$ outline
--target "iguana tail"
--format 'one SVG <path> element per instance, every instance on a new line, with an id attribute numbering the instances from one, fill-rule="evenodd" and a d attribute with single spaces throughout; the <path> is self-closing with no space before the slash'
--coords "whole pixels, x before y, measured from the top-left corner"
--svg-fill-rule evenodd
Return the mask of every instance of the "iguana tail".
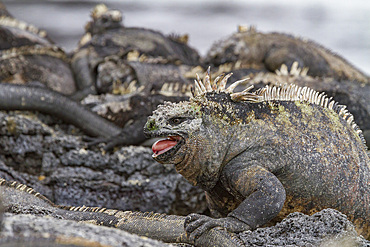
<path id="1" fill-rule="evenodd" d="M 181 216 L 169 215 L 150 212 L 143 213 L 143 212 L 122 211 L 97 207 L 91 207 L 81 206 L 77 207 L 71 206 L 61 206 L 53 204 L 51 201 L 28 186 L 15 182 L 8 182 L 0 177 L 0 194 L 4 199 L 3 201 L 8 212 L 12 212 L 12 208 L 16 208 L 16 213 L 22 213 L 22 207 L 26 213 L 40 214 L 39 212 L 53 217 L 111 227 L 117 228 L 138 235 L 147 237 L 169 243 L 182 243 L 193 244 L 196 246 L 241 246 L 240 241 L 235 235 L 220 228 L 214 228 L 202 235 L 195 243 L 190 240 L 187 235 L 184 227 L 185 217 Z"/>
<path id="2" fill-rule="evenodd" d="M 74 125 L 79 128 L 87 134 L 93 136 L 108 137 L 118 135 L 122 130 L 122 129 L 91 111 L 77 102 L 72 100 L 66 96 L 46 88 L 31 86 L 20 85 L 4 83 L 0 83 L 0 110 L 24 110 L 37 111 L 58 117 L 59 118 L 66 122 Z"/>

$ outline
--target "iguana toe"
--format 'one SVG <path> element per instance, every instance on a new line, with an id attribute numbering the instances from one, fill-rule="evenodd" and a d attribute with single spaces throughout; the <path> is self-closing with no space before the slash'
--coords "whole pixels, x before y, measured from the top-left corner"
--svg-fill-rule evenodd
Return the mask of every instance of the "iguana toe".
<path id="1" fill-rule="evenodd" d="M 184 225 L 190 240 L 194 241 L 200 237 L 200 236 L 208 231 L 213 228 L 220 227 L 230 232 L 239 232 L 248 230 L 252 229 L 248 225 L 241 221 L 233 217 L 229 217 L 216 219 L 203 215 L 195 214 L 191 214 L 186 217 Z"/>

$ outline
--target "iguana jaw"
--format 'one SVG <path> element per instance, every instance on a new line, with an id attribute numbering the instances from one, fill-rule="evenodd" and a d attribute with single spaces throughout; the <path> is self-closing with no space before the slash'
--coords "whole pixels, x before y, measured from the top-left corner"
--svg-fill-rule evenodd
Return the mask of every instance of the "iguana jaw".
<path id="1" fill-rule="evenodd" d="M 184 138 L 182 136 L 178 135 L 168 135 L 167 138 L 162 139 L 156 142 L 152 145 L 153 154 L 152 157 L 157 161 L 161 163 L 164 163 L 172 158 L 185 142 Z"/>

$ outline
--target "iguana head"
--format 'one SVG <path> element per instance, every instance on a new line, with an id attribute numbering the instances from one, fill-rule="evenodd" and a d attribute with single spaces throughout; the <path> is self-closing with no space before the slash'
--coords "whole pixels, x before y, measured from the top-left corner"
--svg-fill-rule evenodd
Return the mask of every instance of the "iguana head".
<path id="1" fill-rule="evenodd" d="M 202 116 L 200 106 L 190 101 L 176 103 L 166 102 L 162 105 L 158 106 L 157 110 L 154 111 L 152 116 L 149 117 L 144 129 L 147 136 L 152 137 L 166 137 L 153 144 L 152 148 L 153 152 L 153 158 L 161 163 L 165 163 L 176 164 L 182 161 L 184 150 L 189 143 L 187 143 L 189 138 L 197 133 L 201 127 L 202 121 Z"/>
<path id="2" fill-rule="evenodd" d="M 226 101 L 230 101 L 230 95 L 225 89 L 226 83 L 231 74 L 219 77 L 211 83 L 209 73 L 205 78 L 203 83 L 199 78 L 195 84 L 193 95 L 190 100 L 177 103 L 166 102 L 158 107 L 148 119 L 143 131 L 149 137 L 165 137 L 152 145 L 153 154 L 153 158 L 160 163 L 174 164 L 178 172 L 195 185 L 200 181 L 207 184 L 208 180 L 210 185 L 202 186 L 207 187 L 214 185 L 214 178 L 218 178 L 217 174 L 220 169 L 223 158 L 222 146 L 228 143 L 220 140 L 217 116 L 216 115 L 218 103 L 220 97 Z M 227 124 L 219 124 L 220 128 Z M 214 101 L 214 96 L 219 99 Z"/>

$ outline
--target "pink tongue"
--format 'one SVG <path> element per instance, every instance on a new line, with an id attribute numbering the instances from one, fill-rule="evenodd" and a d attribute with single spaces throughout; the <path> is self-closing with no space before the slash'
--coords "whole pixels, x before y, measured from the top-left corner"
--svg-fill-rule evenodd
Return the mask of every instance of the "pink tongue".
<path id="1" fill-rule="evenodd" d="M 152 151 L 156 154 L 160 154 L 165 152 L 177 144 L 177 142 L 176 141 L 165 139 L 167 140 L 160 140 L 156 142 L 152 145 Z"/>

